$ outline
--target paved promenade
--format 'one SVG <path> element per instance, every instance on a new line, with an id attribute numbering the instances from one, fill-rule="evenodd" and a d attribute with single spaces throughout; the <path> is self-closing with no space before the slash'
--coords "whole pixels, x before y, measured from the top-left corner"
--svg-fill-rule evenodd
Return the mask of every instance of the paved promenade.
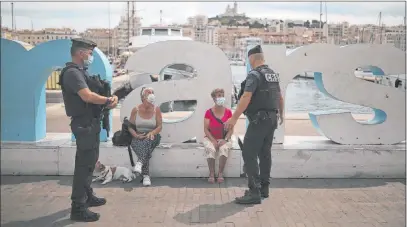
<path id="1" fill-rule="evenodd" d="M 91 209 L 101 213 L 101 221 L 92 224 L 74 223 L 69 220 L 69 208 L 72 177 L 11 177 L 1 176 L 1 227 L 8 227 L 94 226 L 101 227 L 161 227 L 184 226 L 251 227 L 405 227 L 405 180 L 369 179 L 371 180 L 355 179 L 326 180 L 320 179 L 278 179 L 272 180 L 271 197 L 265 200 L 260 205 L 250 206 L 237 205 L 232 202 L 236 196 L 242 195 L 245 183 L 243 178 L 226 179 L 224 183 L 210 185 L 206 183 L 204 179 L 153 179 L 153 186 L 148 188 L 141 187 L 139 183 L 134 182 L 127 184 L 113 182 L 105 186 L 94 184 L 98 194 L 107 198 L 107 205 Z"/>

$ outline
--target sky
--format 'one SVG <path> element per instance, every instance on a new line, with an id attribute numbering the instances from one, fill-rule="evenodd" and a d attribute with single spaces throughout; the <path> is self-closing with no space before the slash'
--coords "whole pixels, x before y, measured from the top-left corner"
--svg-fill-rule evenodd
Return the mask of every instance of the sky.
<path id="1" fill-rule="evenodd" d="M 87 28 L 114 28 L 119 22 L 121 16 L 125 15 L 127 3 L 122 2 L 14 2 L 14 11 L 17 29 L 31 29 L 32 27 L 36 30 L 45 28 L 58 27 L 68 27 L 76 29 L 78 31 L 83 31 Z M 406 2 L 327 2 L 327 17 L 328 23 L 335 23 L 346 21 L 352 24 L 378 24 L 379 13 L 382 12 L 382 22 L 387 25 L 395 25 L 402 24 L 405 16 Z M 179 24 L 186 23 L 187 17 L 193 16 L 199 14 L 203 14 L 209 17 L 215 16 L 224 12 L 225 8 L 228 4 L 233 5 L 233 2 L 136 2 L 136 14 L 141 17 L 142 26 L 147 26 L 160 23 L 160 10 L 162 10 L 163 23 L 168 24 L 177 23 Z M 238 2 L 238 13 L 245 13 L 248 17 L 276 19 L 310 20 L 314 19 L 319 20 L 320 2 Z M 1 2 L 1 7 L 2 25 L 11 28 L 11 2 Z M 323 5 L 323 21 L 325 21 L 325 5 Z"/>

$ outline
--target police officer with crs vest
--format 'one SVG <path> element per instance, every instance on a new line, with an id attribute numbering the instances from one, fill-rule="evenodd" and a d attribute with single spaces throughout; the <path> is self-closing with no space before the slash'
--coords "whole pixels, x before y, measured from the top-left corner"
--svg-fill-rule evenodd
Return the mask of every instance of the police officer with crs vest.
<path id="1" fill-rule="evenodd" d="M 95 110 L 100 109 L 98 105 L 102 105 L 110 109 L 115 107 L 118 101 L 117 96 L 109 97 L 102 96 L 94 92 L 90 83 L 90 76 L 87 70 L 89 66 L 93 61 L 93 49 L 97 46 L 94 42 L 79 38 L 72 40 L 71 52 L 72 62 L 66 63 L 66 67 L 62 70 L 60 77 L 60 82 L 67 116 L 71 117 L 71 129 L 76 139 L 76 145 L 77 147 L 75 159 L 75 165 L 71 198 L 72 202 L 71 207 L 71 219 L 76 221 L 91 222 L 99 220 L 100 215 L 89 210 L 88 207 L 100 206 L 105 204 L 107 200 L 95 196 L 91 187 L 92 178 L 95 165 L 99 157 L 100 132 L 101 128 L 101 113 Z"/>
<path id="2" fill-rule="evenodd" d="M 242 88 L 244 89 L 232 118 L 225 123 L 225 127 L 232 128 L 236 123 L 243 112 L 249 120 L 249 124 L 244 139 L 242 154 L 246 171 L 248 178 L 248 184 L 249 190 L 246 190 L 244 196 L 236 198 L 235 202 L 241 204 L 257 204 L 261 203 L 261 198 L 267 198 L 269 195 L 269 191 L 271 164 L 271 148 L 276 127 L 279 116 L 281 125 L 283 121 L 284 111 L 284 103 L 281 92 L 279 82 L 279 75 L 276 73 L 265 64 L 264 57 L 261 47 L 259 45 L 249 50 L 248 55 L 249 61 L 252 69 L 248 74 L 246 80 L 242 82 Z M 259 170 L 258 158 L 260 161 L 260 175 Z"/>

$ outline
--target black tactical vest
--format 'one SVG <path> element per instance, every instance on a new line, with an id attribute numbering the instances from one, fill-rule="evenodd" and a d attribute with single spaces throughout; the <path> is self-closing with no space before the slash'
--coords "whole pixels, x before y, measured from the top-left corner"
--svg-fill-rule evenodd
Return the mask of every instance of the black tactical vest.
<path id="1" fill-rule="evenodd" d="M 91 91 L 96 93 L 100 95 L 110 97 L 111 90 L 110 85 L 107 81 L 101 80 L 100 75 L 90 76 L 86 70 L 81 68 L 74 64 L 67 64 L 67 66 L 61 71 L 58 84 L 61 86 L 62 94 L 63 92 L 65 108 L 67 116 L 74 117 L 83 116 L 96 117 L 100 117 L 103 109 L 103 105 L 98 105 L 89 103 L 85 103 L 82 99 L 78 98 L 74 99 L 73 96 L 80 96 L 77 94 L 73 94 L 69 99 L 65 93 L 66 92 L 63 86 L 63 75 L 69 68 L 74 68 L 80 71 L 83 75 L 88 86 Z"/>
<path id="2" fill-rule="evenodd" d="M 278 73 L 276 73 L 266 65 L 263 65 L 256 68 L 248 73 L 254 75 L 258 78 L 258 86 L 253 94 L 250 102 L 245 112 L 245 115 L 250 116 L 254 115 L 260 111 L 277 111 L 279 108 L 280 90 L 279 81 L 280 81 Z"/>

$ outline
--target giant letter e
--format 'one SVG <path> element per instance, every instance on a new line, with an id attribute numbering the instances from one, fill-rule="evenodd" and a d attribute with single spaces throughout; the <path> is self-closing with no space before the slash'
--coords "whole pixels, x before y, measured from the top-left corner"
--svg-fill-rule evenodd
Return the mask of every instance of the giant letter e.
<path id="1" fill-rule="evenodd" d="M 197 100 L 197 105 L 194 113 L 187 119 L 183 121 L 175 123 L 168 123 L 164 122 L 161 134 L 162 138 L 162 142 L 173 143 L 180 143 L 195 137 L 199 141 L 203 138 L 204 134 L 203 124 L 205 111 L 215 105 L 210 94 L 213 89 L 218 88 L 224 88 L 227 106 L 229 109 L 231 104 L 232 82 L 231 69 L 227 58 L 220 48 L 215 46 L 199 42 L 191 41 L 162 41 L 147 46 L 139 50 L 128 59 L 125 68 L 131 70 L 141 72 L 148 72 L 152 74 L 159 74 L 164 67 L 177 63 L 189 65 L 197 70 L 197 77 L 188 79 L 178 80 L 161 81 L 145 85 L 153 88 L 156 96 L 156 105 L 175 100 Z M 140 96 L 141 87 L 138 87 L 129 94 L 124 101 L 120 111 L 121 118 L 130 117 L 131 110 L 141 103 Z"/>

